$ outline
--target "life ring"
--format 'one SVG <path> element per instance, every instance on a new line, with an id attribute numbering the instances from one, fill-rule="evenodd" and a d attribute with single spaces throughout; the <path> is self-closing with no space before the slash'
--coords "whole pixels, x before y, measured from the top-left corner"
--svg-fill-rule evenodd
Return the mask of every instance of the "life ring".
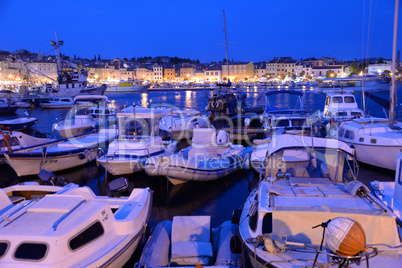
<path id="1" fill-rule="evenodd" d="M 52 92 L 52 88 L 47 88 L 47 92 L 50 93 Z"/>
<path id="2" fill-rule="evenodd" d="M 213 109 L 217 109 L 219 107 L 219 103 L 216 99 L 215 101 L 213 101 L 211 106 L 212 106 Z"/>

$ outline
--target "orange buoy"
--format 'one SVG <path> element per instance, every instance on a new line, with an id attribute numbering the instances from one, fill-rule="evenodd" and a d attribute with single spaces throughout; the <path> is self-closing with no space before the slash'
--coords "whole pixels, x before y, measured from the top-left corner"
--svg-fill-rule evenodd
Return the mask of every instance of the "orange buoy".
<path id="1" fill-rule="evenodd" d="M 361 225 L 356 221 L 350 218 L 344 217 L 333 218 L 329 223 L 325 231 L 325 240 L 327 245 L 333 253 L 338 255 L 350 257 L 350 256 L 354 256 L 362 252 L 366 251 L 366 242 L 365 233 Z"/>

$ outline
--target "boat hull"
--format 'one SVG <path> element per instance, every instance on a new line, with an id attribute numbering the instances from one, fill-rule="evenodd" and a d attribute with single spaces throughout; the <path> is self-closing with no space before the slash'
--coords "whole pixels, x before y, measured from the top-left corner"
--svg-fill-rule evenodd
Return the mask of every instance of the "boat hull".
<path id="1" fill-rule="evenodd" d="M 396 163 L 397 155 L 402 152 L 402 146 L 374 146 L 354 143 L 353 145 L 355 149 L 356 159 L 361 162 L 366 164 L 391 170 L 396 170 Z"/>
<path id="2" fill-rule="evenodd" d="M 36 118 L 32 118 L 24 120 L 20 119 L 17 119 L 0 121 L 0 127 L 3 127 L 12 130 L 21 130 L 29 128 L 35 124 L 37 123 L 38 119 Z"/>
<path id="3" fill-rule="evenodd" d="M 30 156 L 26 155 L 18 156 L 18 154 L 13 154 L 13 153 L 4 155 L 6 156 L 7 164 L 11 166 L 20 177 L 24 176 L 35 175 L 39 173 L 41 169 L 45 169 L 54 172 L 79 166 L 84 165 L 92 161 L 96 158 L 98 150 L 97 148 L 83 150 L 75 153 L 67 153 L 66 155 L 56 156 L 50 156 L 46 157 L 44 153 L 43 157 L 40 155 L 36 155 Z"/>
<path id="4" fill-rule="evenodd" d="M 132 86 L 128 87 L 108 87 L 106 91 L 109 92 L 143 92 L 147 91 L 148 87 L 149 86 Z"/>
<path id="5" fill-rule="evenodd" d="M 97 162 L 103 167 L 107 170 L 107 172 L 113 175 L 118 175 L 131 174 L 137 172 L 139 172 L 144 170 L 145 163 L 147 159 L 132 160 L 111 158 L 112 157 L 104 157 L 104 156 L 97 159 Z"/>

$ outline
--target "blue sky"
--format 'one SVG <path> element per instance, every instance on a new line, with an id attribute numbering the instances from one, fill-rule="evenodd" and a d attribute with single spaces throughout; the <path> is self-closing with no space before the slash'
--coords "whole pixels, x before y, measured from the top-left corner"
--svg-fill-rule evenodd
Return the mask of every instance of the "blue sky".
<path id="1" fill-rule="evenodd" d="M 275 56 L 291 56 L 296 59 L 311 57 L 331 56 L 346 60 L 365 57 L 381 57 L 390 58 L 392 50 L 392 35 L 394 11 L 394 1 L 384 0 L 293 1 L 289 0 L 209 1 L 150 1 L 122 0 L 118 1 L 90 0 L 49 1 L 45 0 L 0 0 L 0 49 L 11 51 L 24 48 L 34 52 L 48 52 L 51 48 L 49 41 L 54 39 L 54 28 L 65 44 L 61 51 L 66 55 L 93 58 L 94 54 L 100 54 L 102 58 L 156 56 L 175 56 L 194 59 L 198 59 L 202 62 L 218 61 L 225 58 L 225 53 L 222 10 L 225 9 L 229 47 L 229 59 L 255 62 L 271 59 Z M 398 36 L 398 41 L 402 41 L 402 33 Z M 401 31 L 402 23 L 398 23 Z"/>

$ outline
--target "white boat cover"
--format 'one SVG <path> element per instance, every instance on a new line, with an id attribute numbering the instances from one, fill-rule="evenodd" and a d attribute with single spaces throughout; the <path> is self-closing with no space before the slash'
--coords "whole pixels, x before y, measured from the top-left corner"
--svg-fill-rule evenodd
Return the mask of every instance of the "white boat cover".
<path id="1" fill-rule="evenodd" d="M 268 148 L 269 154 L 271 154 L 283 148 L 300 147 L 305 147 L 310 148 L 314 147 L 319 148 L 325 148 L 338 149 L 346 152 L 353 155 L 352 149 L 345 143 L 341 141 L 332 139 L 316 138 L 308 137 L 285 134 L 283 135 L 279 135 L 270 143 Z"/>
<path id="2" fill-rule="evenodd" d="M 212 245 L 210 241 L 211 227 L 211 216 L 177 216 L 173 218 L 172 231 L 171 263 L 179 265 L 195 265 L 199 264 L 204 265 L 208 264 L 213 255 Z"/>
<path id="3" fill-rule="evenodd" d="M 101 100 L 108 101 L 108 97 L 104 95 L 79 95 L 73 98 L 75 102 L 80 101 L 88 101 Z"/>

